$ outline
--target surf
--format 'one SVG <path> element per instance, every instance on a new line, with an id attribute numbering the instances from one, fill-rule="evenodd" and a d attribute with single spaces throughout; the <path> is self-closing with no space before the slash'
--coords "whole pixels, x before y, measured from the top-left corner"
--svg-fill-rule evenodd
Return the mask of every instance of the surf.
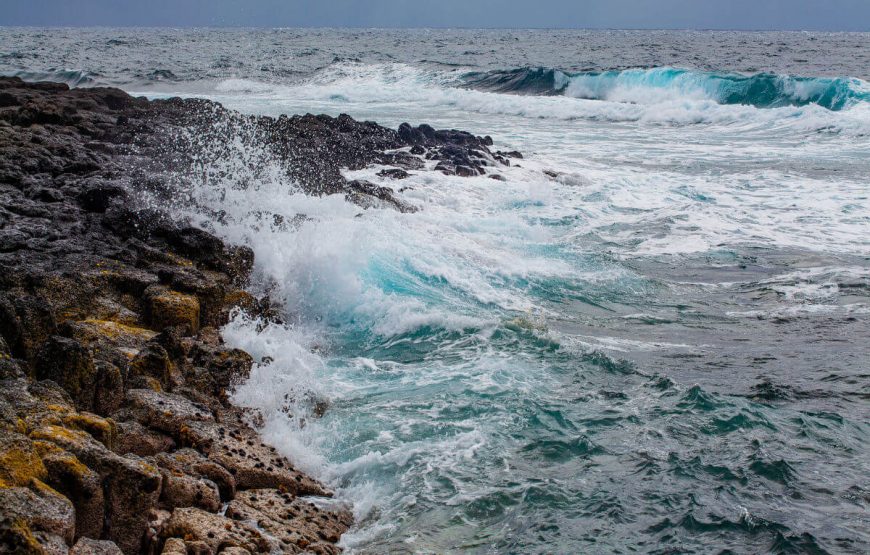
<path id="1" fill-rule="evenodd" d="M 677 98 L 704 99 L 725 105 L 746 105 L 758 108 L 800 107 L 812 104 L 834 111 L 847 109 L 859 103 L 870 102 L 870 84 L 858 78 L 807 77 L 761 73 L 750 75 L 698 71 L 669 67 L 571 73 L 555 69 L 527 67 L 500 71 L 466 73 L 462 78 L 466 87 L 494 92 L 530 95 L 562 95 L 575 98 L 646 104 Z"/>

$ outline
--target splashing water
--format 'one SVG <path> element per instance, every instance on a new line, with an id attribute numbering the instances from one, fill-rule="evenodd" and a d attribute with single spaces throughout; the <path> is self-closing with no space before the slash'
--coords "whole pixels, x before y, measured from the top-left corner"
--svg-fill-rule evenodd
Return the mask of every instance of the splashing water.
<path id="1" fill-rule="evenodd" d="M 523 151 L 525 158 L 499 170 L 506 182 L 421 171 L 400 182 L 377 177 L 378 166 L 346 174 L 392 187 L 422 211 L 363 210 L 339 197 L 308 198 L 243 139 L 191 192 L 195 210 L 184 213 L 229 240 L 250 245 L 257 256 L 253 290 L 283 302 L 287 325 L 265 324 L 239 316 L 223 331 L 225 339 L 261 361 L 233 400 L 262 411 L 265 437 L 301 467 L 328 482 L 353 507 L 358 522 L 342 542 L 350 553 L 755 552 L 861 553 L 870 549 L 867 523 L 870 420 L 866 338 L 870 332 L 870 220 L 866 176 L 870 174 L 870 113 L 865 78 L 844 54 L 868 56 L 866 35 L 587 33 L 345 31 L 202 31 L 185 37 L 145 30 L 128 44 L 107 44 L 102 31 L 79 31 L 92 47 L 90 64 L 68 58 L 4 62 L 3 72 L 70 67 L 151 96 L 208 96 L 249 114 L 342 113 L 392 126 L 408 120 L 492 135 L 499 149 Z M 583 62 L 596 56 L 600 47 L 619 67 Z M 674 59 L 658 43 L 694 54 Z M 847 78 L 818 73 L 833 62 Z M 213 209 L 227 212 L 219 222 L 209 215 Z M 755 68 L 733 66 L 740 56 Z M 257 159 L 256 180 L 247 172 Z"/>

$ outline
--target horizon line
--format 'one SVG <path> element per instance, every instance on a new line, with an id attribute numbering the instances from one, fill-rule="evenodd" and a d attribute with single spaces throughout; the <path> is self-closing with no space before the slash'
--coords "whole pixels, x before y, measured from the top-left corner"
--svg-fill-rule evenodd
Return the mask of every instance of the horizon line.
<path id="1" fill-rule="evenodd" d="M 764 32 L 803 33 L 835 33 L 870 34 L 870 26 L 867 30 L 774 28 L 704 28 L 682 27 L 487 27 L 439 26 L 329 26 L 311 25 L 289 26 L 212 25 L 138 25 L 134 24 L 116 25 L 83 25 L 45 24 L 11 25 L 0 23 L 0 28 L 7 29 L 168 29 L 180 30 L 187 29 L 266 30 L 314 29 L 329 30 L 424 30 L 503 31 L 631 31 L 736 32 L 758 33 Z"/>

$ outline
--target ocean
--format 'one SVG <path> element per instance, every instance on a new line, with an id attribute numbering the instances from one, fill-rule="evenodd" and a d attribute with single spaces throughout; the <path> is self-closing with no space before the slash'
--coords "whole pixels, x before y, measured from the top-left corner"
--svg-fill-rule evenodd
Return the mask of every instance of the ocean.
<path id="1" fill-rule="evenodd" d="M 266 324 L 238 315 L 223 332 L 228 343 L 249 351 L 258 363 L 233 400 L 261 412 L 265 438 L 301 467 L 335 488 L 337 501 L 352 505 L 357 524 L 341 541 L 347 553 L 867 553 L 870 549 L 870 43 L 870 34 L 824 33 L 648 31 L 226 29 L 0 29 L 0 73 L 86 86 L 112 85 L 149 98 L 202 96 L 251 114 L 342 113 L 393 127 L 408 121 L 492 136 L 496 148 L 524 153 L 499 172 L 506 181 L 419 171 L 399 182 L 377 176 L 378 166 L 347 174 L 395 188 L 421 211 L 363 210 L 339 197 L 308 197 L 276 170 L 242 191 L 221 182 L 222 171 L 247 172 L 245 144 L 191 190 L 204 211 L 180 214 L 256 252 L 253 292 L 281 301 L 286 324 Z M 263 213 L 285 215 L 295 226 L 266 226 Z M 210 218 L 208 209 L 226 211 L 220 222 Z"/>

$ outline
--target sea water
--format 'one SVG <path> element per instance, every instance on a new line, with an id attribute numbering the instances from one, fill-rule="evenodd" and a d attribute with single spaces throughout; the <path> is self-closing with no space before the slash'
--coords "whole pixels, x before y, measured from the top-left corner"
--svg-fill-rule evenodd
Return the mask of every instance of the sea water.
<path id="1" fill-rule="evenodd" d="M 378 177 L 379 166 L 345 174 L 394 188 L 421 211 L 363 210 L 340 197 L 308 198 L 277 169 L 242 191 L 213 178 L 197 185 L 192 194 L 202 207 L 228 211 L 222 224 L 194 212 L 185 215 L 229 240 L 251 246 L 257 255 L 252 290 L 281 302 L 286 324 L 264 324 L 239 315 L 223 330 L 225 339 L 260 361 L 232 399 L 262 412 L 265 437 L 298 465 L 335 488 L 337 501 L 352 505 L 357 523 L 341 542 L 349 553 L 866 553 L 870 546 L 870 34 L 486 30 L 262 30 L 0 29 L 0 70 L 3 74 L 64 81 L 73 86 L 113 85 L 152 98 L 179 95 L 211 98 L 242 112 L 259 114 L 342 113 L 394 127 L 405 121 L 492 135 L 497 149 L 522 151 L 524 158 L 495 171 L 507 180 L 452 177 L 423 170 L 400 182 Z M 247 153 L 243 144 L 224 164 L 242 172 Z M 284 215 L 294 226 L 264 225 L 263 213 Z"/>

